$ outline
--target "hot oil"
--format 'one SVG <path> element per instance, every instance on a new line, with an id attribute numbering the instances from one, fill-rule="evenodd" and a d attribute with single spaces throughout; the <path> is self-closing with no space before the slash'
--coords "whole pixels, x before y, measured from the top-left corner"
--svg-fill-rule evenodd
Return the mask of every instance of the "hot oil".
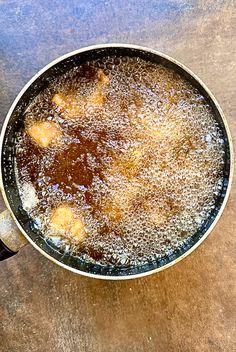
<path id="1" fill-rule="evenodd" d="M 149 63 L 139 58 L 117 57 L 107 57 L 98 62 L 92 61 L 70 71 L 51 83 L 32 103 L 25 112 L 25 129 L 20 132 L 17 141 L 16 168 L 17 179 L 23 205 L 47 239 L 65 250 L 84 259 L 106 265 L 122 266 L 140 264 L 160 258 L 181 245 L 193 235 L 205 221 L 215 204 L 215 198 L 221 186 L 224 151 L 221 131 L 208 104 L 196 89 L 183 78 L 171 70 L 160 65 Z M 85 228 L 85 237 L 81 240 L 76 240 L 68 230 L 53 230 L 50 225 L 54 209 L 61 205 L 70 206 L 83 221 Z M 26 132 L 28 127 L 38 121 L 54 121 L 60 129 L 61 139 L 46 148 L 39 147 Z M 52 101 L 54 96 L 59 93 L 64 97 L 71 97 L 69 109 L 59 108 Z M 100 91 L 99 70 L 109 78 Z M 27 199 L 34 194 L 34 202 Z"/>

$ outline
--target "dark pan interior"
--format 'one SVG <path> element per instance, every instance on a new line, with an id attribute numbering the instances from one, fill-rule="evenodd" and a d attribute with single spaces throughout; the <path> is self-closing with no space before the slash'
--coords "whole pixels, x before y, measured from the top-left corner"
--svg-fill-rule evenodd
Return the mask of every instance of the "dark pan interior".
<path id="1" fill-rule="evenodd" d="M 230 170 L 230 156 L 229 143 L 225 127 L 220 114 L 214 103 L 202 86 L 187 72 L 177 65 L 164 58 L 152 53 L 139 49 L 133 49 L 125 47 L 107 47 L 93 49 L 74 55 L 61 61 L 49 69 L 35 80 L 19 100 L 9 121 L 4 138 L 2 153 L 2 176 L 7 198 L 10 205 L 17 219 L 28 235 L 42 250 L 60 262 L 79 270 L 99 275 L 116 276 L 122 276 L 139 274 L 156 269 L 167 264 L 176 259 L 187 251 L 198 242 L 212 224 L 222 205 L 227 190 Z M 205 97 L 211 106 L 214 112 L 215 118 L 221 126 L 224 139 L 225 154 L 224 179 L 221 191 L 216 200 L 215 207 L 212 211 L 209 217 L 202 226 L 200 230 L 191 237 L 186 244 L 162 259 L 140 266 L 135 266 L 123 268 L 115 267 L 108 267 L 80 261 L 82 260 L 59 252 L 45 241 L 41 233 L 34 229 L 32 220 L 23 209 L 20 197 L 17 189 L 14 171 L 14 158 L 15 152 L 14 141 L 16 133 L 23 125 L 23 113 L 25 109 L 32 100 L 40 91 L 46 87 L 51 79 L 63 73 L 69 69 L 82 63 L 88 60 L 95 59 L 108 55 L 117 55 L 121 55 L 138 56 L 146 60 L 162 64 L 173 69 L 189 80 Z"/>

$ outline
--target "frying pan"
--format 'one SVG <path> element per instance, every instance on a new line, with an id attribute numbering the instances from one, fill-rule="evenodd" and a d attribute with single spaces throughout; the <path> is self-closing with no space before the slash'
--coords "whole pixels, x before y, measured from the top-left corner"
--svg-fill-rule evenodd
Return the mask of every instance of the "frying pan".
<path id="1" fill-rule="evenodd" d="M 213 95 L 201 80 L 193 73 L 183 65 L 172 58 L 159 52 L 141 46 L 125 44 L 108 44 L 91 46 L 71 52 L 53 61 L 36 74 L 25 86 L 18 95 L 10 108 L 3 125 L 0 140 L 0 156 L 1 160 L 0 173 L 0 186 L 7 209 L 0 216 L 0 260 L 5 259 L 17 253 L 21 247 L 28 243 L 32 244 L 41 254 L 64 268 L 89 277 L 105 279 L 123 279 L 136 278 L 158 272 L 171 266 L 184 258 L 199 246 L 212 230 L 219 219 L 226 204 L 232 182 L 233 164 L 233 154 L 232 141 L 226 120 L 219 105 Z M 68 254 L 62 253 L 50 243 L 46 242 L 42 234 L 34 225 L 33 221 L 24 210 L 22 204 L 17 187 L 14 170 L 15 154 L 15 138 L 17 133 L 23 126 L 23 113 L 32 100 L 47 86 L 52 79 L 81 64 L 89 60 L 99 59 L 106 55 L 137 56 L 147 61 L 161 64 L 172 69 L 186 79 L 199 90 L 211 107 L 215 118 L 221 128 L 224 141 L 224 156 L 223 183 L 218 195 L 215 200 L 215 205 L 210 214 L 199 230 L 182 245 L 173 252 L 160 259 L 139 266 L 117 267 L 105 266 L 83 261 L 77 257 Z"/>

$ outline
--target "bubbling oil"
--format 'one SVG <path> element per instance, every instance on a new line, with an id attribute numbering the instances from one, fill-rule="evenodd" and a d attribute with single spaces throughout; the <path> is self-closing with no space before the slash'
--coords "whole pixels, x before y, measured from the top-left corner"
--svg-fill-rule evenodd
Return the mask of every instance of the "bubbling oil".
<path id="1" fill-rule="evenodd" d="M 105 265 L 119 266 L 138 265 L 159 259 L 182 245 L 199 229 L 215 206 L 215 198 L 221 185 L 224 153 L 222 133 L 207 102 L 197 89 L 182 77 L 170 69 L 158 64 L 147 62 L 137 57 L 106 57 L 97 61 L 90 61 L 69 71 L 51 82 L 32 102 L 25 112 L 25 127 L 18 134 L 16 144 L 16 175 L 23 206 L 47 240 L 59 248 L 85 260 Z M 77 228 L 83 227 L 83 236 L 75 237 L 72 231 L 61 225 L 56 228 L 51 227 L 52 215 L 58 207 L 66 207 L 65 217 L 72 216 L 68 209 L 72 209 L 76 219 L 80 219 Z M 54 124 L 58 138 L 44 148 L 27 131 L 39 122 L 49 122 Z"/>

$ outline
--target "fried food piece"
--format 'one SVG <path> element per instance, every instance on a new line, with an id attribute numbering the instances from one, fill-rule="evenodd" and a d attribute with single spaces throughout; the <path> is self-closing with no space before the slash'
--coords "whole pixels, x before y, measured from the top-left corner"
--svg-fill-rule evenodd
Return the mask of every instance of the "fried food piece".
<path id="1" fill-rule="evenodd" d="M 148 214 L 149 220 L 153 225 L 158 226 L 162 224 L 166 221 L 168 217 L 166 213 L 165 215 L 164 212 L 157 209 L 152 209 Z"/>
<path id="2" fill-rule="evenodd" d="M 174 143 L 178 143 L 178 142 L 185 137 L 186 131 L 186 123 L 184 123 L 179 112 L 177 111 L 168 111 L 165 117 L 165 122 L 160 128 L 160 132 L 163 137 L 164 138 L 168 138 L 169 142 Z"/>
<path id="3" fill-rule="evenodd" d="M 71 234 L 74 239 L 79 242 L 82 242 L 85 238 L 86 237 L 85 226 L 84 221 L 83 223 L 82 219 L 77 219 L 73 224 L 71 227 Z"/>
<path id="4" fill-rule="evenodd" d="M 154 123 L 155 117 L 154 115 L 154 117 L 150 115 L 142 116 L 142 118 L 141 119 L 137 112 L 132 115 L 134 116 L 130 116 L 131 120 L 131 123 L 133 127 L 129 133 L 131 133 L 131 138 L 133 138 L 146 144 L 151 144 L 156 141 L 159 140 L 162 136 L 162 134 L 160 130 L 160 126 L 158 126 L 155 121 Z"/>
<path id="5" fill-rule="evenodd" d="M 100 84 L 101 85 L 105 86 L 106 85 L 109 83 L 109 78 L 104 72 L 102 69 L 99 69 L 97 74 L 98 76 L 98 80 Z"/>
<path id="6" fill-rule="evenodd" d="M 104 70 L 99 69 L 97 74 L 98 78 L 98 83 L 94 91 L 91 96 L 87 101 L 88 105 L 95 107 L 98 107 L 103 105 L 105 101 L 106 97 L 105 96 L 104 89 L 107 85 L 109 82 L 109 77 L 102 71 Z"/>
<path id="7" fill-rule="evenodd" d="M 129 179 L 131 179 L 136 176 L 141 169 L 141 168 L 145 166 L 146 161 L 144 155 L 144 150 L 140 145 L 140 147 L 133 149 L 131 149 L 125 153 L 119 158 L 115 159 L 114 163 L 113 164 L 111 173 L 114 174 L 120 174 L 128 178 Z"/>
<path id="8" fill-rule="evenodd" d="M 66 103 L 66 98 L 61 94 L 55 94 L 53 97 L 52 102 L 56 104 L 60 110 L 64 110 L 65 109 L 67 104 Z"/>
<path id="9" fill-rule="evenodd" d="M 112 199 L 108 199 L 105 204 L 102 208 L 102 212 L 108 217 L 110 221 L 115 222 L 121 221 L 124 215 L 124 207 L 122 207 L 122 204 L 117 204 L 116 200 Z"/>
<path id="10" fill-rule="evenodd" d="M 140 188 L 138 185 L 136 185 L 128 183 L 124 188 L 120 190 L 120 189 L 114 191 L 109 198 L 105 200 L 105 202 L 102 207 L 102 212 L 108 217 L 110 221 L 116 222 L 121 221 L 124 216 L 126 211 L 127 213 L 131 206 L 132 207 L 134 201 Z"/>
<path id="11" fill-rule="evenodd" d="M 60 230 L 68 231 L 76 242 L 81 242 L 86 237 L 85 226 L 84 222 L 81 217 L 80 219 L 78 216 L 70 206 L 66 205 L 60 205 L 60 206 L 54 209 L 52 213 L 50 221 L 50 225 L 53 229 Z"/>
<path id="12" fill-rule="evenodd" d="M 88 100 L 87 103 L 89 106 L 94 107 L 98 107 L 103 105 L 105 101 L 105 96 L 102 90 L 100 89 L 96 89 Z"/>
<path id="13" fill-rule="evenodd" d="M 61 137 L 62 135 L 59 125 L 57 123 L 50 121 L 44 121 L 42 122 L 36 122 L 28 128 L 27 129 L 26 131 L 28 134 L 34 141 L 37 144 L 41 147 L 45 148 L 52 144 L 56 143 Z"/>
<path id="14" fill-rule="evenodd" d="M 52 101 L 63 114 L 64 118 L 69 119 L 75 119 L 79 117 L 83 116 L 87 107 L 95 108 L 103 105 L 105 101 L 105 97 L 104 88 L 109 82 L 109 77 L 104 74 L 103 70 L 99 69 L 97 74 L 98 82 L 93 93 L 87 98 L 81 97 L 78 99 L 72 95 L 66 96 L 60 93 L 55 94 L 52 99 Z"/>
<path id="15" fill-rule="evenodd" d="M 143 203 L 142 207 L 147 214 L 148 214 L 149 220 L 153 225 L 157 226 L 161 225 L 166 221 L 173 216 L 177 214 L 181 211 L 180 206 L 172 199 L 165 199 L 158 204 L 152 203 L 150 200 Z"/>
<path id="16" fill-rule="evenodd" d="M 83 111 L 85 103 L 83 99 L 81 97 L 80 101 L 71 96 L 65 96 L 62 94 L 58 93 L 56 94 L 55 94 L 52 100 L 53 103 L 58 107 L 59 111 L 64 113 L 63 115 L 65 118 L 72 119 L 76 118 L 82 115 L 83 115 Z"/>
<path id="17" fill-rule="evenodd" d="M 70 229 L 71 225 L 75 220 L 75 215 L 73 211 L 69 206 L 65 205 L 60 205 L 60 206 L 53 210 L 50 221 L 50 224 L 53 228 L 58 229 L 66 230 Z"/>
<path id="18" fill-rule="evenodd" d="M 158 116 L 150 114 L 145 116 L 141 119 L 137 116 L 133 118 L 133 122 L 135 127 L 134 130 L 133 137 L 137 139 L 137 140 L 141 140 L 146 142 L 150 144 L 161 141 L 173 144 L 183 139 L 186 133 L 186 123 L 182 119 L 179 111 L 167 111 L 164 117 L 160 123 L 156 123 Z"/>

